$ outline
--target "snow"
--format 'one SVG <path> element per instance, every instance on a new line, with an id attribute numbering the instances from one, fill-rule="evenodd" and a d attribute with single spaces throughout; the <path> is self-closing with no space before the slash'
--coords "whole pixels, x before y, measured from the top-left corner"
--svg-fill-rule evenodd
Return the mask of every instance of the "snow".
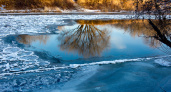
<path id="1" fill-rule="evenodd" d="M 84 12 L 100 12 L 100 10 L 96 10 L 84 9 Z"/>

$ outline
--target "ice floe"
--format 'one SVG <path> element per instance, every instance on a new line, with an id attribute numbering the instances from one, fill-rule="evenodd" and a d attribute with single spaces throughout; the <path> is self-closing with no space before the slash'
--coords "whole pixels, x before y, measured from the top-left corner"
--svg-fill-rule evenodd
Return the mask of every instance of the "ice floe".
<path id="1" fill-rule="evenodd" d="M 50 62 L 46 61 L 45 61 L 41 59 L 31 51 L 27 51 L 18 47 L 7 45 L 7 48 L 6 46 L 5 48 L 6 45 L 2 44 L 1 45 L 0 47 L 2 47 L 2 52 L 0 52 L 0 64 L 1 62 L 0 68 L 0 72 L 1 72 L 0 76 L 3 75 L 10 75 L 14 73 L 8 73 L 11 72 L 15 72 L 24 71 L 28 69 L 29 69 L 29 70 L 34 68 L 35 69 L 39 67 L 37 66 L 46 66 L 50 64 Z"/>
<path id="2" fill-rule="evenodd" d="M 8 47 L 4 49 L 3 52 L 4 53 L 14 53 L 19 51 L 20 49 L 17 47 Z"/>
<path id="3" fill-rule="evenodd" d="M 40 90 L 42 86 L 43 89 L 43 86 L 48 86 L 50 85 L 56 88 L 62 85 L 60 84 L 67 81 L 71 78 L 71 76 L 70 78 L 71 74 L 70 72 L 62 72 L 64 73 L 58 72 L 52 72 L 54 73 L 50 73 L 46 74 L 47 73 L 41 74 L 37 74 L 29 75 L 22 77 L 18 78 L 10 79 L 10 82 L 8 79 L 4 79 L 4 81 L 0 83 L 0 91 L 3 92 L 18 92 L 22 91 L 26 92 L 30 91 L 29 92 L 34 90 L 34 92 L 36 88 L 39 87 L 38 89 Z M 16 71 L 20 70 L 16 68 L 14 71 Z M 57 84 L 58 85 L 53 85 L 53 84 Z M 8 74 L 7 72 L 6 74 Z M 62 75 L 64 76 L 61 76 Z"/>
<path id="4" fill-rule="evenodd" d="M 162 64 L 166 66 L 171 66 L 171 62 L 165 61 L 160 58 L 169 57 L 171 56 L 171 55 L 167 55 L 167 56 L 152 57 L 145 58 L 141 58 L 129 59 L 124 59 L 109 61 L 104 61 L 96 62 L 81 64 L 70 64 L 71 69 L 72 68 L 75 68 L 83 66 L 98 65 L 115 64 L 118 63 L 128 62 L 143 61 L 147 61 L 153 59 L 154 59 L 156 63 Z"/>
<path id="5" fill-rule="evenodd" d="M 156 63 L 162 66 L 167 66 L 167 67 L 171 66 L 171 61 L 169 61 L 162 59 L 156 59 L 155 62 Z"/>

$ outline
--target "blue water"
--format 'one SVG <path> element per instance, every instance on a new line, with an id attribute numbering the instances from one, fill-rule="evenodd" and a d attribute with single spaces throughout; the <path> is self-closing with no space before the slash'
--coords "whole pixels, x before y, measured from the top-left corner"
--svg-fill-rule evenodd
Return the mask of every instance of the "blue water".
<path id="1" fill-rule="evenodd" d="M 106 25 L 102 27 L 97 25 L 97 28 L 102 29 L 108 28 L 107 29 L 106 34 L 109 38 L 107 43 L 103 42 L 99 44 L 102 45 L 106 44 L 103 48 L 97 49 L 99 48 L 94 48 L 94 52 L 98 52 L 101 54 L 95 53 L 95 55 L 91 55 L 92 53 L 89 50 L 92 49 L 88 47 L 84 47 L 81 53 L 78 53 L 81 51 L 81 45 L 77 45 L 80 46 L 80 47 L 74 47 L 69 49 L 69 46 L 72 44 L 67 44 L 67 48 L 63 49 L 62 48 L 61 43 L 63 43 L 61 39 L 66 39 L 59 33 L 60 34 L 56 34 L 40 35 L 42 34 L 34 35 L 30 35 L 30 37 L 35 37 L 37 38 L 46 37 L 46 39 L 35 39 L 31 40 L 31 43 L 29 43 L 29 49 L 37 51 L 48 52 L 48 54 L 53 55 L 51 56 L 57 57 L 63 60 L 73 60 L 81 58 L 103 57 L 110 57 L 116 58 L 120 57 L 124 58 L 125 57 L 134 58 L 150 56 L 163 55 L 165 55 L 165 53 L 161 52 L 161 51 L 154 48 L 150 47 L 144 43 L 143 37 L 132 37 L 129 33 L 125 33 L 123 29 L 112 27 L 110 25 Z M 79 24 L 75 24 L 71 26 L 63 26 L 63 30 L 71 30 L 79 26 Z M 94 43 L 89 42 L 88 45 L 93 45 Z M 85 57 L 87 56 L 83 54 L 91 54 L 89 55 L 91 56 Z M 25 39 L 28 40 L 30 39 L 26 37 Z M 93 39 L 98 39 L 94 37 Z M 90 52 L 85 51 L 87 50 Z M 83 34 L 82 34 L 83 36 L 85 35 Z M 20 38 L 20 36 L 17 37 Z M 45 42 L 45 43 L 43 42 L 44 40 Z M 59 32 L 61 31 L 60 29 Z"/>
<path id="2" fill-rule="evenodd" d="M 79 23 L 75 20 L 60 20 L 65 23 L 62 25 L 50 24 L 52 25 L 45 25 L 42 30 L 47 30 L 52 33 L 22 33 L 10 34 L 1 38 L 1 44 L 5 47 L 1 47 L 0 68 L 0 91 L 5 92 L 13 91 L 40 92 L 165 92 L 171 92 L 171 70 L 170 55 L 160 50 L 160 46 L 156 48 L 151 46 L 146 41 L 144 35 L 135 35 L 131 34 L 130 29 L 126 29 L 122 26 L 119 27 L 114 24 L 110 23 L 106 24 L 83 24 Z M 106 23 L 105 19 L 103 22 Z"/>

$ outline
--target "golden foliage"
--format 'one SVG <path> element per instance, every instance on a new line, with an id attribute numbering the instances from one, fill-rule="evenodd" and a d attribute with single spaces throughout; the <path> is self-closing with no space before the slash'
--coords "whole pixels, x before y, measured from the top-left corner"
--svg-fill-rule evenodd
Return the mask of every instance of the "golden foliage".
<path id="1" fill-rule="evenodd" d="M 39 8 L 44 9 L 45 7 L 45 11 L 49 11 L 47 9 L 51 10 L 53 9 L 55 10 L 56 8 L 54 7 L 57 7 L 61 9 L 78 9 L 82 8 L 91 9 L 96 9 L 100 10 L 104 12 L 118 11 L 125 10 L 136 10 L 137 6 L 140 11 L 142 7 L 146 7 L 144 5 L 149 6 L 151 5 L 145 5 L 148 3 L 145 1 L 150 1 L 148 0 L 76 0 L 76 2 L 73 0 L 0 0 L 0 5 L 5 5 L 6 7 L 4 8 L 9 9 L 35 9 Z M 138 3 L 138 7 L 137 5 Z"/>
<path id="2" fill-rule="evenodd" d="M 77 3 L 81 6 L 85 8 L 92 9 L 100 9 L 101 11 L 108 12 L 113 11 L 128 10 L 134 10 L 134 4 L 133 6 L 134 0 L 77 0 Z"/>
<path id="3" fill-rule="evenodd" d="M 0 0 L 0 5 L 5 5 L 5 8 L 8 9 L 34 9 L 38 8 L 53 7 L 58 7 L 62 9 L 71 9 L 75 8 L 73 0 Z"/>
<path id="4" fill-rule="evenodd" d="M 100 25 L 111 24 L 115 24 L 119 22 L 119 21 L 123 21 L 121 20 L 76 20 L 77 23 L 83 25 L 83 24 L 96 25 Z"/>

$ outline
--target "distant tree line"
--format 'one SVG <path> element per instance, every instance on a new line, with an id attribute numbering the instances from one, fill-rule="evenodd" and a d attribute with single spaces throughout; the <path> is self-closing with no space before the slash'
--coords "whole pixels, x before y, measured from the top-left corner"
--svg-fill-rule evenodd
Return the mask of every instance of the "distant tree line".
<path id="1" fill-rule="evenodd" d="M 92 9 L 98 9 L 102 11 L 108 12 L 109 11 L 114 11 L 129 10 L 134 10 L 134 5 L 133 7 L 134 0 L 77 0 L 77 4 L 78 4 L 83 7 L 85 8 Z"/>
<path id="2" fill-rule="evenodd" d="M 0 5 L 5 5 L 5 8 L 8 9 L 34 9 L 48 7 L 58 7 L 64 9 L 71 9 L 75 8 L 73 2 L 73 0 L 0 0 Z"/>
<path id="3" fill-rule="evenodd" d="M 140 14 L 148 14 L 151 15 L 149 14 L 156 15 L 162 15 L 162 16 L 170 14 L 171 8 L 171 0 L 136 0 L 135 5 L 136 9 L 135 7 L 136 10 L 135 11 Z"/>
<path id="4" fill-rule="evenodd" d="M 170 13 L 170 9 L 171 3 L 170 5 L 171 0 L 0 0 L 0 6 L 5 5 L 5 7 L 3 8 L 10 9 L 33 9 L 49 7 L 58 7 L 62 9 L 81 9 L 77 7 L 79 7 L 89 9 L 97 9 L 105 12 L 112 11 L 119 11 L 123 10 L 130 11 L 134 11 L 144 13 L 149 13 L 147 14 L 153 13 L 153 14 L 157 12 L 163 13 L 165 12 Z"/>

